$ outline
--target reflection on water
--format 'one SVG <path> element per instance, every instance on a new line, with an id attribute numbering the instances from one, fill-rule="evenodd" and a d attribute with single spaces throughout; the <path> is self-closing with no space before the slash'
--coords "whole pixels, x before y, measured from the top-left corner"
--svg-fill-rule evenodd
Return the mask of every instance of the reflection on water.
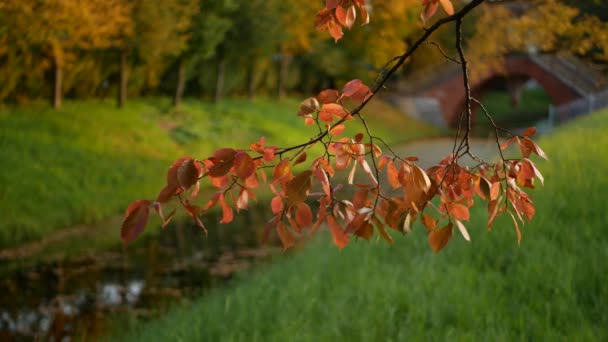
<path id="1" fill-rule="evenodd" d="M 175 303 L 202 293 L 207 289 L 223 284 L 236 272 L 246 269 L 257 262 L 269 260 L 280 248 L 270 245 L 260 246 L 259 241 L 261 225 L 256 217 L 263 217 L 254 208 L 236 219 L 233 224 L 209 227 L 209 237 L 205 237 L 201 230 L 188 221 L 170 226 L 159 235 L 142 239 L 126 249 L 118 246 L 106 252 L 70 260 L 56 260 L 50 263 L 19 270 L 0 279 L 0 341 L 43 340 L 55 341 L 90 340 L 101 335 L 111 322 L 112 316 L 120 313 L 133 317 L 144 318 L 156 315 Z M 217 222 L 217 218 L 208 218 L 207 222 Z"/>

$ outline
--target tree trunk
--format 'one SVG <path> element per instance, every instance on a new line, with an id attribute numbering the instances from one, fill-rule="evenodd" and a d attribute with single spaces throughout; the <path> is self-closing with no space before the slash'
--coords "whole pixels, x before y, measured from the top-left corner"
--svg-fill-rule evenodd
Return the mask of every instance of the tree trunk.
<path id="1" fill-rule="evenodd" d="M 252 58 L 249 62 L 248 64 L 246 81 L 247 83 L 247 94 L 249 99 L 252 100 L 254 99 L 256 94 L 255 91 L 255 59 Z"/>
<path id="2" fill-rule="evenodd" d="M 225 73 L 225 59 L 222 52 L 218 53 L 217 74 L 215 93 L 215 97 L 214 99 L 217 104 L 221 101 L 223 94 L 224 81 Z"/>
<path id="3" fill-rule="evenodd" d="M 56 110 L 57 109 L 61 107 L 62 97 L 62 90 L 63 70 L 61 64 L 58 60 L 59 59 L 55 58 L 55 70 L 54 85 L 53 106 Z"/>
<path id="4" fill-rule="evenodd" d="M 126 104 L 127 92 L 128 75 L 127 74 L 127 53 L 124 49 L 120 51 L 120 80 L 118 96 L 118 107 L 121 108 Z"/>
<path id="5" fill-rule="evenodd" d="M 289 59 L 290 57 L 280 52 L 279 53 L 278 71 L 277 88 L 277 95 L 279 99 L 284 98 L 286 94 L 286 82 L 289 63 Z"/>
<path id="6" fill-rule="evenodd" d="M 185 67 L 184 63 L 183 58 L 179 58 L 178 61 L 178 68 L 177 79 L 176 90 L 173 103 L 176 110 L 180 107 L 185 87 Z"/>

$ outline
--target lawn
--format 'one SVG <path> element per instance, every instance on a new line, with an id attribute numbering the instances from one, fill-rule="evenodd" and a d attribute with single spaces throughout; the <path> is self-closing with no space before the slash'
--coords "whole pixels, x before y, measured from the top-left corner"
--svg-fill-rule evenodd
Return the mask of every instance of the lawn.
<path id="1" fill-rule="evenodd" d="M 519 248 L 510 218 L 500 219 L 490 233 L 486 231 L 484 210 L 475 211 L 468 226 L 473 240 L 467 244 L 458 235 L 440 255 L 435 255 L 428 246 L 425 231 L 420 225 L 410 236 L 396 237 L 395 244 L 357 242 L 340 251 L 333 247 L 329 235 L 323 233 L 303 249 L 282 257 L 274 264 L 237 278 L 232 287 L 217 290 L 187 306 L 176 308 L 163 319 L 129 327 L 131 332 L 121 337 L 126 341 L 374 341 L 435 340 L 492 341 L 535 340 L 604 340 L 608 338 L 608 263 L 608 236 L 605 232 L 608 216 L 606 205 L 608 158 L 608 110 L 581 119 L 540 140 L 551 161 L 538 164 L 545 175 L 545 186 L 538 188 L 534 196 L 537 207 L 537 218 L 523 228 L 523 241 Z"/>
<path id="2" fill-rule="evenodd" d="M 484 95 L 481 100 L 488 111 L 492 116 L 496 123 L 502 127 L 511 128 L 519 128 L 532 126 L 539 121 L 548 118 L 548 111 L 551 100 L 548 95 L 543 89 L 538 88 L 522 89 L 521 101 L 518 107 L 513 107 L 511 103 L 511 98 L 507 91 L 492 91 Z M 491 126 L 481 110 L 479 110 L 474 121 L 474 127 L 481 132 L 490 132 Z"/>
<path id="3" fill-rule="evenodd" d="M 304 142 L 316 131 L 316 127 L 305 127 L 297 115 L 298 101 L 292 99 L 279 102 L 269 99 L 259 99 L 254 102 L 238 99 L 227 100 L 219 105 L 192 100 L 186 101 L 180 111 L 171 110 L 169 98 L 134 99 L 122 110 L 117 109 L 112 101 L 67 101 L 60 110 L 53 110 L 45 103 L 0 108 L 0 165 L 4 166 L 0 178 L 0 249 L 47 237 L 52 232 L 79 224 L 92 224 L 122 212 L 133 199 L 154 197 L 165 181 L 165 172 L 172 161 L 183 155 L 205 157 L 221 146 L 246 148 L 264 135 L 269 144 L 283 146 Z M 438 130 L 412 120 L 382 103 L 374 103 L 369 108 L 371 125 L 391 142 L 402 142 L 414 138 L 439 134 Z M 118 239 L 118 226 L 111 229 Z"/>

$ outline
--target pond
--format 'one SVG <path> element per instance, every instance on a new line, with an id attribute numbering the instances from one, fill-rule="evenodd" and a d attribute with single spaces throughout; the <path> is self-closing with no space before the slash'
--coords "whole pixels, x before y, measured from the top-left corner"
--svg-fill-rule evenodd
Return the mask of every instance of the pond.
<path id="1" fill-rule="evenodd" d="M 237 216 L 232 224 L 212 226 L 211 222 L 218 222 L 220 218 L 212 217 L 207 218 L 209 234 L 206 238 L 202 230 L 187 220 L 172 224 L 159 234 L 150 234 L 127 248 L 118 245 L 106 251 L 83 257 L 34 265 L 0 276 L 0 341 L 10 341 L 49 340 L 53 341 L 94 340 L 103 335 L 117 320 L 134 318 L 141 319 L 156 317 L 170 307 L 202 294 L 209 289 L 226 284 L 235 273 L 248 269 L 256 264 L 267 262 L 282 249 L 275 244 L 260 244 L 264 214 L 261 208 L 253 208 Z"/>

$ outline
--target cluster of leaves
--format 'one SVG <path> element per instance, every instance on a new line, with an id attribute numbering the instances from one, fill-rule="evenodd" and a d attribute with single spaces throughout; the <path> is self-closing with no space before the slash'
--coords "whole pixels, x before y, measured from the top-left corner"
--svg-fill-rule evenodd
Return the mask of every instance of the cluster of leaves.
<path id="1" fill-rule="evenodd" d="M 410 231 L 418 218 L 427 229 L 430 247 L 437 253 L 452 239 L 454 224 L 464 239 L 470 241 L 470 236 L 464 222 L 469 220 L 469 211 L 477 199 L 487 201 L 489 230 L 498 216 L 506 212 L 512 217 L 519 242 L 521 238 L 519 224 L 532 219 L 536 211 L 530 196 L 522 189 L 533 188 L 536 178 L 543 182 L 543 177 L 530 158 L 532 153 L 546 159 L 545 153 L 529 138 L 536 132 L 532 127 L 519 136 L 515 135 L 500 147 L 501 151 L 514 144 L 520 147 L 521 159 L 502 159 L 497 163 L 481 162 L 475 167 L 462 166 L 459 159 L 468 153 L 468 134 L 463 139 L 459 148 L 436 165 L 425 170 L 416 165 L 417 157 L 401 158 L 386 144 L 389 153 L 385 154 L 377 143 L 384 140 L 373 135 L 360 111 L 374 95 L 375 91 L 356 78 L 340 89 L 327 89 L 302 102 L 298 113 L 307 125 L 316 125 L 320 132 L 304 144 L 288 147 L 269 146 L 263 138 L 246 149 L 221 148 L 208 159 L 180 158 L 169 168 L 166 185 L 154 201 L 137 200 L 128 207 L 122 229 L 122 239 L 126 245 L 142 232 L 147 222 L 150 207 L 154 207 L 166 226 L 175 209 L 166 218 L 160 208 L 176 196 L 179 203 L 201 228 L 205 228 L 200 216 L 219 205 L 223 213 L 220 223 L 230 223 L 235 211 L 247 209 L 250 199 L 256 199 L 254 191 L 264 183 L 275 194 L 269 202 L 273 215 L 266 226 L 265 237 L 274 229 L 285 249 L 294 246 L 298 236 L 315 233 L 324 223 L 328 227 L 338 248 L 345 248 L 352 236 L 370 240 L 375 232 L 389 243 L 393 241 L 388 229 L 406 233 Z M 336 40 L 341 37 L 340 25 L 350 27 L 355 17 L 354 12 L 358 9 L 366 15 L 363 1 L 327 1 L 326 6 L 317 16 L 317 23 L 322 22 Z M 192 202 L 199 196 L 200 182 L 205 177 L 215 190 L 203 207 Z M 362 122 L 366 132 L 349 137 L 341 137 L 346 123 L 357 117 Z M 427 19 L 435 13 L 438 1 L 423 0 L 424 9 L 422 17 Z M 323 145 L 324 153 L 309 162 L 306 151 L 316 145 Z M 346 184 L 340 184 L 338 172 L 349 170 Z M 345 107 L 346 100 L 360 104 L 353 111 Z M 449 1 L 440 1 L 447 13 L 452 12 Z M 362 169 L 366 177 L 355 179 L 356 169 Z"/>

